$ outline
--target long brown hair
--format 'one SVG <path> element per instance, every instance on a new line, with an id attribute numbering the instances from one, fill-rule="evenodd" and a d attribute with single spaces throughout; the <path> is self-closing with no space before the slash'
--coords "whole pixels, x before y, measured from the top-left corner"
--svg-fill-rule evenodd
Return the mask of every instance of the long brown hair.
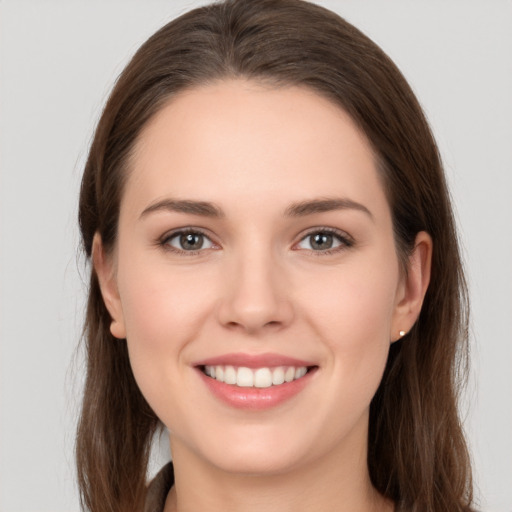
<path id="1" fill-rule="evenodd" d="M 369 473 L 376 489 L 397 503 L 397 510 L 448 512 L 471 510 L 472 492 L 470 462 L 457 409 L 458 389 L 464 375 L 467 350 L 467 294 L 450 201 L 437 147 L 420 106 L 401 73 L 381 49 L 349 23 L 326 9 L 300 0 L 229 0 L 188 12 L 160 29 L 139 49 L 117 81 L 98 124 L 84 172 L 80 197 L 79 220 L 85 252 L 90 258 L 94 233 L 99 232 L 107 252 L 115 246 L 120 203 L 130 151 L 145 124 L 172 96 L 183 89 L 223 79 L 241 77 L 277 85 L 300 85 L 323 95 L 345 110 L 365 133 L 374 150 L 392 213 L 397 253 L 405 265 L 418 231 L 427 230 L 434 242 L 431 280 L 419 319 L 406 337 L 392 345 L 382 382 L 371 404 L 368 458 Z M 87 355 L 87 376 L 76 445 L 78 476 L 83 507 L 91 512 L 140 510 L 144 501 L 148 455 L 152 439 L 160 423 L 138 389 L 131 370 L 125 341 L 114 340 L 109 330 L 111 320 L 101 296 L 96 274 L 92 268 L 84 338 Z"/>

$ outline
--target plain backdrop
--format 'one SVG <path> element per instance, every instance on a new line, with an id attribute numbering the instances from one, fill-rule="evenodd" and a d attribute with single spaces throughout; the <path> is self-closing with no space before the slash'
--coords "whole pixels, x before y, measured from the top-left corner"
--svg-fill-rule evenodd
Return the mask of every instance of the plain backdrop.
<path id="1" fill-rule="evenodd" d="M 185 10 L 205 2 L 145 0 L 100 1 L 0 0 L 0 306 L 0 512 L 67 512 L 79 510 L 73 463 L 74 430 L 83 375 L 81 357 L 75 350 L 80 335 L 87 270 L 80 253 L 76 218 L 79 181 L 92 132 L 113 82 L 137 47 L 160 26 Z M 375 40 L 397 62 L 422 102 L 440 145 L 457 212 L 469 277 L 473 311 L 472 346 L 472 375 L 462 410 L 474 460 L 477 491 L 482 511 L 512 512 L 512 7 L 511 0 L 334 0 L 317 2 L 340 13 Z M 154 471 L 168 457 L 164 443 L 152 462 Z"/>

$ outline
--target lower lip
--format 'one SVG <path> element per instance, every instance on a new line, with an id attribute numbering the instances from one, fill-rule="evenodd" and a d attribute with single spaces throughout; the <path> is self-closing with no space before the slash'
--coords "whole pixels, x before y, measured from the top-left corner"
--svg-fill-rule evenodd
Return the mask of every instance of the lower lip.
<path id="1" fill-rule="evenodd" d="M 224 383 L 205 375 L 199 368 L 198 371 L 205 384 L 215 396 L 225 403 L 235 408 L 251 410 L 259 410 L 268 409 L 279 405 L 289 400 L 295 396 L 307 386 L 316 370 L 315 368 L 308 371 L 305 376 L 291 382 L 265 388 L 247 387 L 240 387 Z"/>

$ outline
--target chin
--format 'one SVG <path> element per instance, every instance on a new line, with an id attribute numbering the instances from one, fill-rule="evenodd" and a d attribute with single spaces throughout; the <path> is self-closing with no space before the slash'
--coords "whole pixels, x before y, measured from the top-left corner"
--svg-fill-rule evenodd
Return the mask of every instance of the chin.
<path id="1" fill-rule="evenodd" d="M 228 435 L 224 438 L 224 442 L 218 442 L 203 447 L 202 456 L 214 466 L 228 473 L 234 473 L 242 475 L 261 476 L 269 476 L 286 473 L 295 469 L 308 461 L 313 450 L 304 449 L 308 444 L 306 439 L 294 439 L 290 437 L 289 431 L 283 436 L 275 432 L 257 433 L 253 431 L 252 433 L 246 432 L 247 435 Z"/>
<path id="2" fill-rule="evenodd" d="M 253 476 L 273 476 L 283 474 L 291 471 L 300 466 L 299 461 L 298 453 L 293 454 L 293 457 L 286 454 L 275 454 L 270 455 L 263 451 L 254 454 L 243 451 L 243 453 L 238 453 L 228 454 L 215 464 L 218 468 L 228 473 L 233 473 L 238 475 Z"/>

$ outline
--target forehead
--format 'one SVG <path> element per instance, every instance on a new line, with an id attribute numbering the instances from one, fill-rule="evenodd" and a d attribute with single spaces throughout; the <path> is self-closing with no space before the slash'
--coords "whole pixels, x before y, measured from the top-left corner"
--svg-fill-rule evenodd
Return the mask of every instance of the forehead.
<path id="1" fill-rule="evenodd" d="M 186 90 L 173 98 L 151 119 L 139 136 L 133 155 L 126 193 L 131 202 L 143 203 L 167 195 L 220 202 L 233 198 L 240 204 L 249 204 L 253 201 L 272 198 L 277 203 L 284 200 L 299 201 L 306 198 L 333 195 L 348 196 L 355 200 L 382 203 L 384 197 L 370 144 L 348 115 L 334 103 L 306 88 L 294 87 L 273 88 L 245 80 L 230 80 Z"/>

